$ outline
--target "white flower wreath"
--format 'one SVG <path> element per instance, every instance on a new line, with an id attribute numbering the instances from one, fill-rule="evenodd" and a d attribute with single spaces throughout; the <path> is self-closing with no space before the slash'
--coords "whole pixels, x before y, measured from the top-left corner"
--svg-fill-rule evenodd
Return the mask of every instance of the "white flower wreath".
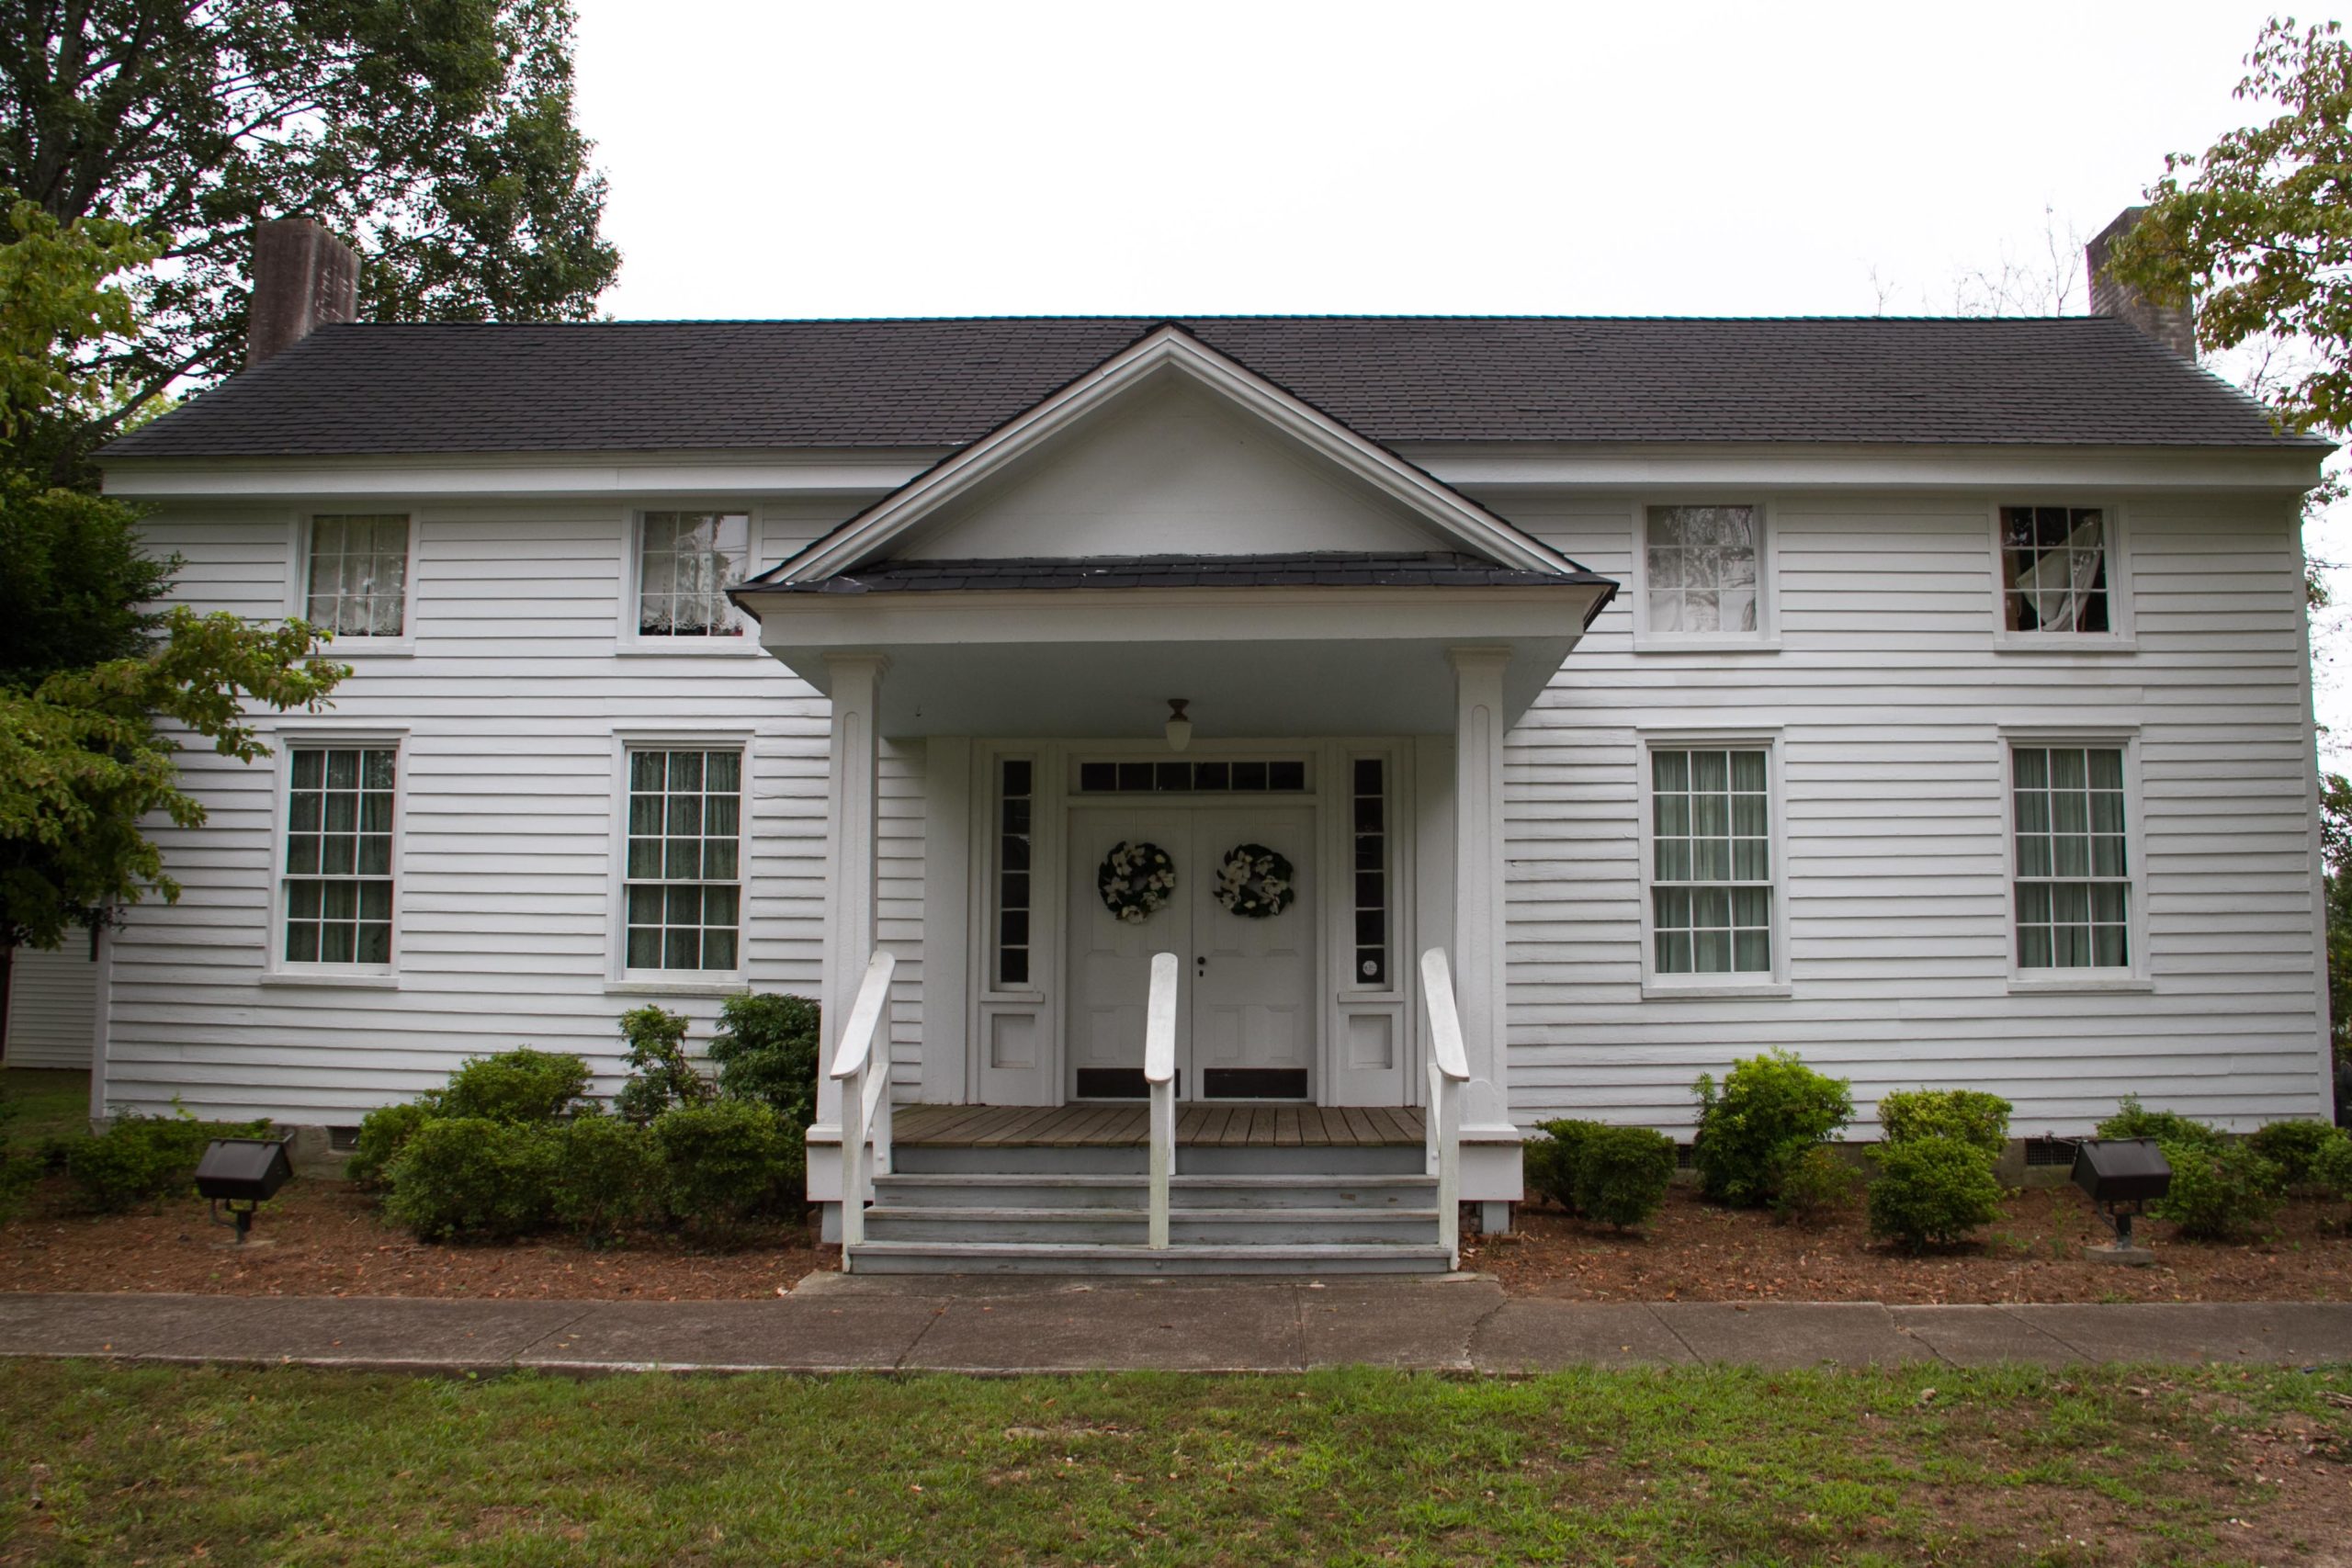
<path id="1" fill-rule="evenodd" d="M 1098 888 L 1106 908 L 1121 921 L 1138 923 L 1166 906 L 1177 884 L 1177 872 L 1170 856 L 1155 843 L 1122 841 L 1111 848 L 1098 870 Z"/>
<path id="2" fill-rule="evenodd" d="M 1221 908 L 1243 919 L 1270 919 L 1282 913 L 1296 898 L 1295 866 L 1281 853 L 1258 843 L 1245 843 L 1232 850 L 1224 860 L 1214 896 Z"/>

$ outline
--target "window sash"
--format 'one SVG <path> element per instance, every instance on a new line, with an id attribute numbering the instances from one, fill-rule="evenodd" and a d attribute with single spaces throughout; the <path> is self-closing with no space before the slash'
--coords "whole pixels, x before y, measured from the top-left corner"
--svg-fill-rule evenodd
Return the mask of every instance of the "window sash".
<path id="1" fill-rule="evenodd" d="M 2111 635 L 2114 630 L 2109 531 L 2104 509 L 2058 506 L 2003 506 L 2000 510 L 2003 621 L 2006 631 L 2025 635 Z"/>
<path id="2" fill-rule="evenodd" d="M 2013 918 L 2015 960 L 2019 970 L 2131 968 L 2132 887 L 2123 750 L 2088 745 L 2020 745 L 2011 747 L 2010 829 L 2014 869 Z"/>
<path id="3" fill-rule="evenodd" d="M 725 591 L 742 581 L 749 557 L 749 514 L 745 513 L 650 512 L 640 518 L 638 628 L 639 637 L 737 637 L 745 629 Z"/>
<path id="4" fill-rule="evenodd" d="M 628 751 L 628 809 L 624 853 L 624 964 L 631 970 L 734 971 L 741 967 L 743 750 L 714 748 L 642 748 Z"/>
<path id="5" fill-rule="evenodd" d="M 1656 975 L 1771 975 L 1775 903 L 1769 750 L 1760 747 L 1676 747 L 1651 749 L 1649 863 L 1652 965 Z"/>
<path id="6" fill-rule="evenodd" d="M 282 960 L 288 964 L 390 965 L 395 884 L 393 836 L 398 775 L 397 750 L 390 746 L 297 747 L 288 749 L 289 783 L 281 881 Z"/>
<path id="7" fill-rule="evenodd" d="M 341 637 L 395 637 L 404 635 L 411 520 L 404 514 L 319 514 L 311 517 L 304 615 L 311 623 Z"/>
<path id="8" fill-rule="evenodd" d="M 1655 506 L 1648 508 L 1644 540 L 1644 596 L 1648 634 L 1752 637 L 1760 632 L 1761 532 L 1757 506 Z"/>

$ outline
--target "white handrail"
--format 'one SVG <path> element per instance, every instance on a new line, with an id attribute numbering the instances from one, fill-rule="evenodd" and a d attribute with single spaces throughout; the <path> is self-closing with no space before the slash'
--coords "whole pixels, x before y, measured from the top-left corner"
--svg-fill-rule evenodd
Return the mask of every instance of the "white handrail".
<path id="1" fill-rule="evenodd" d="M 1180 961 L 1174 953 L 1159 953 L 1151 960 L 1143 1069 L 1149 1095 L 1149 1156 L 1148 1247 L 1166 1250 L 1170 1244 L 1170 1179 L 1174 1170 L 1175 1112 L 1174 1109 L 1175 1026 Z"/>
<path id="2" fill-rule="evenodd" d="M 1438 1179 L 1437 1200 L 1441 1242 L 1448 1249 L 1452 1265 L 1458 1268 L 1460 1258 L 1459 1213 L 1461 1088 L 1469 1078 L 1467 1061 L 1447 955 L 1442 948 L 1431 947 L 1423 953 L 1420 964 L 1423 992 L 1430 1020 L 1432 1048 L 1427 1068 L 1429 1095 L 1426 1126 L 1425 1168 Z"/>
<path id="3" fill-rule="evenodd" d="M 841 1222 L 844 1273 L 853 1269 L 851 1248 L 864 1240 L 863 1214 L 870 1175 L 888 1174 L 890 1168 L 891 1111 L 888 1056 L 876 1066 L 874 1044 L 887 1010 L 896 959 L 888 951 L 876 951 L 871 958 L 842 1035 L 830 1075 L 841 1083 L 841 1147 L 842 1172 Z"/>

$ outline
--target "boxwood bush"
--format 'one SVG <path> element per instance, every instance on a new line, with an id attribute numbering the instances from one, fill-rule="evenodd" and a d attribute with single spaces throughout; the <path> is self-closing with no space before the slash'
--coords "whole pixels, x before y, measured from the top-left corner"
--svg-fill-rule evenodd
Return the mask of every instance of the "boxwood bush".
<path id="1" fill-rule="evenodd" d="M 119 1113 L 106 1132 L 70 1146 L 65 1168 L 85 1206 L 101 1213 L 121 1213 L 168 1195 L 191 1193 L 195 1170 L 209 1143 L 216 1138 L 265 1136 L 271 1126 L 267 1120 L 236 1123 L 202 1122 L 175 1104 L 172 1115 L 152 1116 L 130 1112 Z"/>
<path id="2" fill-rule="evenodd" d="M 424 1240 L 505 1240 L 542 1228 L 551 1218 L 560 1145 L 548 1125 L 467 1116 L 432 1119 L 418 1127 L 386 1168 L 390 1189 L 384 1206 L 389 1218 Z"/>
<path id="3" fill-rule="evenodd" d="M 2342 1130 L 2317 1121 L 2284 1121 L 2268 1123 L 2245 1140 L 2254 1152 L 2276 1167 L 2281 1180 L 2291 1189 L 2313 1184 L 2315 1165 L 2328 1147 L 2346 1137 Z"/>
<path id="4" fill-rule="evenodd" d="M 2126 1095 L 2120 1102 L 2118 1112 L 2097 1124 L 2095 1134 L 2099 1139 L 2154 1138 L 2164 1146 L 2178 1145 L 2219 1150 L 2230 1141 L 2217 1129 L 2171 1111 L 2148 1111 L 2134 1097 Z"/>
<path id="5" fill-rule="evenodd" d="M 789 1126 L 804 1129 L 814 1121 L 821 1034 L 821 1010 L 816 1002 L 786 994 L 731 996 L 722 1004 L 718 1030 L 707 1050 L 708 1059 L 718 1066 L 718 1089 L 726 1098 L 763 1103 L 775 1110 Z"/>
<path id="6" fill-rule="evenodd" d="M 434 1106 L 423 1100 L 397 1103 L 378 1108 L 364 1117 L 359 1126 L 355 1151 L 345 1167 L 346 1179 L 364 1189 L 380 1189 L 386 1184 L 388 1166 L 416 1131 L 435 1114 Z"/>
<path id="7" fill-rule="evenodd" d="M 584 1062 L 575 1055 L 520 1047 L 492 1056 L 467 1061 L 452 1076 L 446 1089 L 425 1099 L 434 1115 L 453 1119 L 480 1119 L 515 1123 L 544 1123 L 560 1116 L 585 1095 L 592 1077 Z"/>
<path id="8" fill-rule="evenodd" d="M 598 1112 L 581 1115 L 555 1131 L 553 1214 L 559 1224 L 594 1240 L 606 1240 L 650 1216 L 658 1205 L 661 1167 L 651 1133 L 629 1122 Z"/>
<path id="9" fill-rule="evenodd" d="M 1850 1081 L 1828 1077 L 1805 1066 L 1792 1053 L 1774 1051 L 1736 1062 L 1719 1089 L 1710 1075 L 1702 1075 L 1694 1085 L 1702 1111 L 1692 1155 L 1702 1190 L 1710 1198 L 1742 1206 L 1758 1206 L 1772 1201 L 1788 1168 L 1809 1149 L 1828 1140 L 1852 1119 Z"/>
<path id="10" fill-rule="evenodd" d="M 1861 1174 L 1830 1145 L 1815 1145 L 1786 1167 L 1772 1204 L 1776 1221 L 1807 1226 L 1823 1223 L 1849 1205 Z"/>
<path id="11" fill-rule="evenodd" d="M 805 1182 L 805 1146 L 800 1132 L 787 1127 L 779 1114 L 767 1105 L 741 1100 L 721 1100 L 711 1105 L 673 1109 L 654 1121 L 650 1131 L 662 1166 L 663 1202 L 672 1218 L 698 1228 L 723 1232 L 777 1203 L 779 1194 Z"/>
<path id="12" fill-rule="evenodd" d="M 1603 1123 L 1585 1120 L 1561 1119 L 1539 1123 L 1536 1130 L 1540 1135 L 1528 1141 L 1523 1149 L 1523 1177 L 1529 1190 L 1573 1214 L 1578 1211 L 1575 1189 L 1586 1140 L 1591 1134 L 1603 1130 Z"/>
<path id="13" fill-rule="evenodd" d="M 2211 1145 L 2193 1141 L 2158 1144 L 2173 1171 L 2166 1196 L 2149 1202 L 2149 1213 L 2176 1224 L 2184 1238 L 2225 1241 L 2241 1239 L 2272 1218 L 2284 1185 L 2278 1168 L 2246 1143 L 2224 1140 Z"/>
<path id="14" fill-rule="evenodd" d="M 1950 1246 L 1965 1238 L 1975 1228 L 1999 1216 L 2003 1193 L 1989 1158 L 1978 1145 L 1952 1137 L 1933 1134 L 1882 1145 L 1873 1153 L 1880 1168 L 1869 1190 L 1868 1211 L 1871 1234 L 1894 1240 L 1915 1253 L 1930 1247 Z"/>
<path id="15" fill-rule="evenodd" d="M 1924 1089 L 1889 1093 L 1880 1100 L 1878 1114 L 1883 1139 L 1890 1144 L 1914 1141 L 1928 1136 L 1950 1137 L 1981 1149 L 1996 1161 L 2007 1147 L 2012 1105 L 1999 1096 L 1968 1089 Z"/>
<path id="16" fill-rule="evenodd" d="M 1649 1128 L 1609 1125 L 1596 1127 L 1582 1140 L 1573 1188 L 1576 1209 L 1587 1218 L 1622 1230 L 1636 1226 L 1649 1219 L 1662 1204 L 1676 1168 L 1677 1154 L 1673 1140 Z"/>

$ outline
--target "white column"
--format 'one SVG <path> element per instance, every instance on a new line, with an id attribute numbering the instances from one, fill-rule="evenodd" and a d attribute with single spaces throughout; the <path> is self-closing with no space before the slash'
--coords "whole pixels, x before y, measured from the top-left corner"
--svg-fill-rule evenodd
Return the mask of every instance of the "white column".
<path id="1" fill-rule="evenodd" d="M 1471 647 L 1448 649 L 1456 678 L 1456 727 L 1454 761 L 1453 971 L 1469 1072 L 1463 1122 L 1464 1138 L 1517 1139 L 1509 1117 L 1505 972 L 1505 822 L 1503 800 L 1504 671 L 1511 655 L 1507 649 Z"/>
<path id="2" fill-rule="evenodd" d="M 818 1123 L 839 1136 L 839 1086 L 829 1070 L 877 939 L 876 813 L 878 758 L 878 705 L 886 659 L 876 654 L 831 654 L 825 657 L 832 686 L 825 870 L 825 921 L 822 957 L 823 1054 L 819 1075 Z"/>

